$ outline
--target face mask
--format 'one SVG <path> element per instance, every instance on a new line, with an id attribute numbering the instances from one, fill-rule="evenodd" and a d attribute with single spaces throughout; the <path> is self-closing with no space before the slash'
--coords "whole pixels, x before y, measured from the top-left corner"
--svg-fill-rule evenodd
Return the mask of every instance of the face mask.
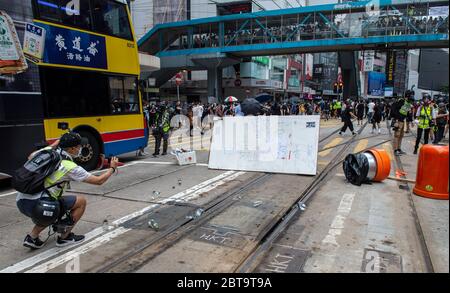
<path id="1" fill-rule="evenodd" d="M 72 158 L 76 159 L 74 158 L 79 158 L 82 154 L 82 149 L 80 146 L 78 153 L 76 155 L 72 155 L 71 154 Z"/>

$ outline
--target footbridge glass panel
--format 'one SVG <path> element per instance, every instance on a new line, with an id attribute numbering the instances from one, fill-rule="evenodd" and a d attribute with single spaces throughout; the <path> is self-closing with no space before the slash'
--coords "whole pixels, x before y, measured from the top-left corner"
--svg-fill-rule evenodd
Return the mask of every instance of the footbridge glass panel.
<path id="1" fill-rule="evenodd" d="M 376 0 L 312 6 L 209 18 L 157 25 L 139 41 L 140 50 L 152 54 L 161 56 L 202 54 L 207 53 L 232 53 L 238 55 L 273 55 L 289 53 L 295 51 L 319 51 L 354 50 L 385 45 L 395 47 L 448 47 L 448 1 Z"/>

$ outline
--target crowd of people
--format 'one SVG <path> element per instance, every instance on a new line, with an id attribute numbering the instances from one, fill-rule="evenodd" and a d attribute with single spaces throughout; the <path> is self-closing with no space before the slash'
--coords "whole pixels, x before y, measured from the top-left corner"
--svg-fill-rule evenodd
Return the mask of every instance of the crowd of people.
<path id="1" fill-rule="evenodd" d="M 397 10 L 382 11 L 376 15 L 361 14 L 357 21 L 354 17 L 347 17 L 340 15 L 329 16 L 324 18 L 318 17 L 311 17 L 312 14 L 299 15 L 298 19 L 294 16 L 290 19 L 261 20 L 252 25 L 244 25 L 238 21 L 225 24 L 224 39 L 224 46 L 275 42 L 296 41 L 314 39 L 321 39 L 341 37 L 355 37 L 393 35 L 436 33 L 448 33 L 448 15 L 430 15 L 420 9 L 411 6 L 402 12 Z M 194 32 L 191 47 L 196 48 L 215 47 L 219 46 L 219 31 L 211 28 L 205 32 Z M 187 35 L 181 35 L 178 44 L 173 42 L 171 49 L 186 49 L 190 47 Z"/>
<path id="2" fill-rule="evenodd" d="M 446 136 L 448 132 L 448 101 L 441 99 L 433 99 L 429 96 L 425 95 L 422 101 L 416 101 L 408 91 L 404 96 L 396 97 L 392 99 L 346 99 L 342 101 L 337 99 L 331 100 L 323 99 L 307 100 L 294 103 L 290 102 L 268 102 L 261 104 L 261 110 L 260 115 L 275 115 L 279 116 L 298 115 L 319 115 L 326 121 L 332 119 L 340 119 L 344 124 L 340 132 L 341 135 L 348 129 L 355 135 L 353 120 L 359 126 L 363 124 L 366 119 L 371 126 L 371 133 L 381 134 L 382 122 L 388 120 L 387 125 L 392 128 L 395 134 L 394 144 L 396 156 L 404 153 L 401 148 L 401 140 L 404 133 L 410 133 L 413 127 L 417 126 L 417 139 L 415 153 L 416 153 L 422 137 L 425 144 L 431 141 L 436 144 L 440 143 Z M 156 148 L 153 155 L 158 156 L 162 139 L 164 141 L 162 155 L 167 154 L 167 142 L 170 129 L 181 127 L 183 122 L 181 118 L 174 123 L 172 117 L 182 117 L 187 117 L 189 124 L 189 135 L 193 136 L 194 123 L 199 123 L 201 129 L 212 126 L 212 117 L 239 116 L 245 116 L 240 103 L 211 104 L 198 102 L 192 103 L 175 102 L 175 103 L 158 102 L 158 103 L 145 103 L 144 107 L 148 125 L 156 139 Z"/>

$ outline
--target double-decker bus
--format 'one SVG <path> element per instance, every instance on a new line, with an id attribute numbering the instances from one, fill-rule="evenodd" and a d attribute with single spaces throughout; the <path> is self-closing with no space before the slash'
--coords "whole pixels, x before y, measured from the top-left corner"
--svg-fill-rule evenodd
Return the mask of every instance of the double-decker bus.
<path id="1" fill-rule="evenodd" d="M 0 173 L 9 174 L 23 163 L 27 155 L 41 144 L 53 142 L 65 132 L 57 126 L 67 122 L 69 128 L 87 138 L 90 143 L 83 148 L 79 163 L 87 169 L 95 169 L 101 160 L 101 153 L 108 157 L 137 150 L 147 146 L 148 136 L 146 132 L 138 86 L 140 70 L 137 46 L 126 0 L 0 0 L 0 8 L 12 18 L 22 43 L 25 30 L 29 29 L 29 23 L 45 32 L 45 38 L 42 59 L 28 62 L 29 67 L 26 72 L 15 75 L 0 75 Z"/>

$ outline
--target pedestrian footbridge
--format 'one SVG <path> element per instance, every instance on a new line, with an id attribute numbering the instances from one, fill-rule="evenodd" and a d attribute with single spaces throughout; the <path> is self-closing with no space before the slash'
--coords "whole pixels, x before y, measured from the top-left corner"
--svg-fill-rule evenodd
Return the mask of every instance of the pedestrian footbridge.
<path id="1" fill-rule="evenodd" d="M 164 57 L 198 56 L 202 58 L 208 55 L 242 57 L 249 56 L 294 54 L 307 52 L 348 51 L 399 48 L 441 48 L 448 47 L 448 1 L 385 0 L 363 1 L 312 6 L 199 19 L 157 25 L 138 41 L 139 50 L 149 54 Z"/>

